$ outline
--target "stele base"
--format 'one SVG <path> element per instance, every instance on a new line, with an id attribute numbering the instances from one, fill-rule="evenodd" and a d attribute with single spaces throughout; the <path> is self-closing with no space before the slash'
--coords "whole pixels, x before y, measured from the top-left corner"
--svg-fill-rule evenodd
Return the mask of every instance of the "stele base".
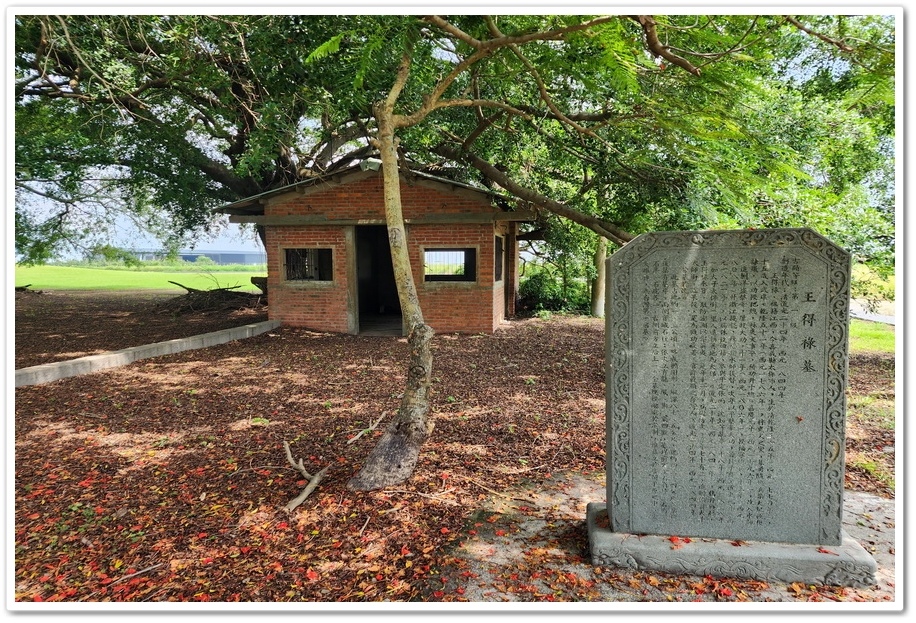
<path id="1" fill-rule="evenodd" d="M 690 538 L 688 543 L 683 537 L 614 533 L 609 528 L 606 503 L 588 503 L 587 520 L 591 561 L 596 566 L 704 576 L 740 578 L 773 582 L 814 584 L 832 586 L 868 587 L 876 584 L 877 564 L 871 555 L 844 531 L 841 545 L 823 547 L 818 545 L 777 543 L 756 541 L 741 541 L 739 545 L 724 539 Z"/>

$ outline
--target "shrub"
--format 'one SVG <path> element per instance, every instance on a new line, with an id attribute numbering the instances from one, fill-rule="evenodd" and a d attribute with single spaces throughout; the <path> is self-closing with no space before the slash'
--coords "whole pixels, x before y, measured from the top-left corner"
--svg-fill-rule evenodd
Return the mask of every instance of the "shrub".
<path id="1" fill-rule="evenodd" d="M 581 312 L 588 313 L 590 305 L 590 297 L 588 285 L 584 280 L 569 280 L 564 288 L 561 280 L 546 270 L 540 270 L 521 280 L 519 290 L 519 302 L 517 308 L 519 312 L 535 314 L 542 311 L 559 312 Z"/>

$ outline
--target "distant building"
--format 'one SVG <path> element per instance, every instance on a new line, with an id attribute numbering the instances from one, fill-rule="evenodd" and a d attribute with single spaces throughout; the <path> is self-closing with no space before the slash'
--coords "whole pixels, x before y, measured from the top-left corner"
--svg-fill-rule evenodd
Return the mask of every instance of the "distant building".
<path id="1" fill-rule="evenodd" d="M 196 261 L 198 257 L 205 256 L 213 260 L 215 263 L 223 265 L 230 264 L 243 264 L 247 265 L 256 264 L 266 264 L 267 260 L 267 255 L 263 252 L 214 251 L 190 251 L 186 252 L 179 252 L 179 256 L 186 261 L 192 262 Z"/>
<path id="2" fill-rule="evenodd" d="M 188 262 L 194 262 L 201 256 L 207 257 L 220 265 L 236 264 L 249 265 L 262 265 L 267 263 L 267 255 L 263 252 L 233 251 L 205 251 L 183 250 L 178 253 L 179 258 Z M 137 250 L 132 252 L 141 260 L 162 260 L 166 254 L 161 250 Z"/>

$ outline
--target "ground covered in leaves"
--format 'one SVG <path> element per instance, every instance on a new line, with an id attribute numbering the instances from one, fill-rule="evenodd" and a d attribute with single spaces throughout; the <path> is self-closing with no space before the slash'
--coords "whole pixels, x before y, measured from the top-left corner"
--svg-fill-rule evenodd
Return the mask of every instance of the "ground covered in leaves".
<path id="1" fill-rule="evenodd" d="M 642 573 L 592 567 L 586 553 L 585 503 L 581 495 L 600 495 L 604 471 L 603 321 L 590 319 L 515 320 L 494 335 L 438 335 L 434 342 L 433 432 L 413 478 L 402 485 L 373 493 L 353 493 L 345 486 L 398 406 L 407 346 L 400 338 L 346 336 L 283 328 L 243 341 L 141 361 L 124 367 L 15 390 L 15 597 L 17 601 L 97 602 L 502 601 L 875 601 L 894 598 L 886 591 L 808 586 L 772 587 L 760 582 Z M 27 294 L 16 301 L 16 367 L 217 330 L 264 319 L 263 310 L 162 316 L 163 295 L 72 295 Z M 850 391 L 894 397 L 893 358 L 876 356 L 852 360 Z M 866 418 L 851 424 L 853 451 L 893 454 L 893 432 Z M 316 491 L 294 512 L 283 508 L 306 484 L 285 458 L 284 440 L 311 473 L 330 467 Z M 866 469 L 850 472 L 846 487 L 892 499 L 893 491 Z"/>
<path id="2" fill-rule="evenodd" d="M 258 305 L 256 295 L 246 299 L 247 303 L 233 310 L 219 303 L 208 310 L 204 302 L 205 294 L 189 294 L 177 288 L 173 291 L 117 291 L 17 292 L 15 314 L 15 365 L 16 369 L 178 338 L 182 338 L 265 320 L 267 316 L 266 305 Z M 188 313 L 195 305 L 199 311 Z"/>

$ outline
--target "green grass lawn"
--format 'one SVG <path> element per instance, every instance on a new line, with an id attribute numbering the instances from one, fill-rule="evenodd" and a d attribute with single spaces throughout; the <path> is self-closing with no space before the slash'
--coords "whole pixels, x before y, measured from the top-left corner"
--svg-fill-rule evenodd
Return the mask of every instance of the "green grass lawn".
<path id="1" fill-rule="evenodd" d="M 101 268 L 67 267 L 43 265 L 45 266 L 16 266 L 15 271 L 15 283 L 17 287 L 28 285 L 34 290 L 138 290 L 142 289 L 163 290 L 175 289 L 179 294 L 184 291 L 168 281 L 175 281 L 191 288 L 208 289 L 222 287 L 243 286 L 238 290 L 251 291 L 259 291 L 250 281 L 251 276 L 266 276 L 265 272 L 258 270 L 243 272 L 218 272 L 208 273 L 206 268 L 202 268 L 197 272 L 167 272 L 136 270 L 113 270 Z"/>
<path id="2" fill-rule="evenodd" d="M 895 353 L 895 347 L 896 333 L 893 325 L 856 319 L 851 319 L 850 326 L 850 342 L 849 349 L 851 353 Z"/>

